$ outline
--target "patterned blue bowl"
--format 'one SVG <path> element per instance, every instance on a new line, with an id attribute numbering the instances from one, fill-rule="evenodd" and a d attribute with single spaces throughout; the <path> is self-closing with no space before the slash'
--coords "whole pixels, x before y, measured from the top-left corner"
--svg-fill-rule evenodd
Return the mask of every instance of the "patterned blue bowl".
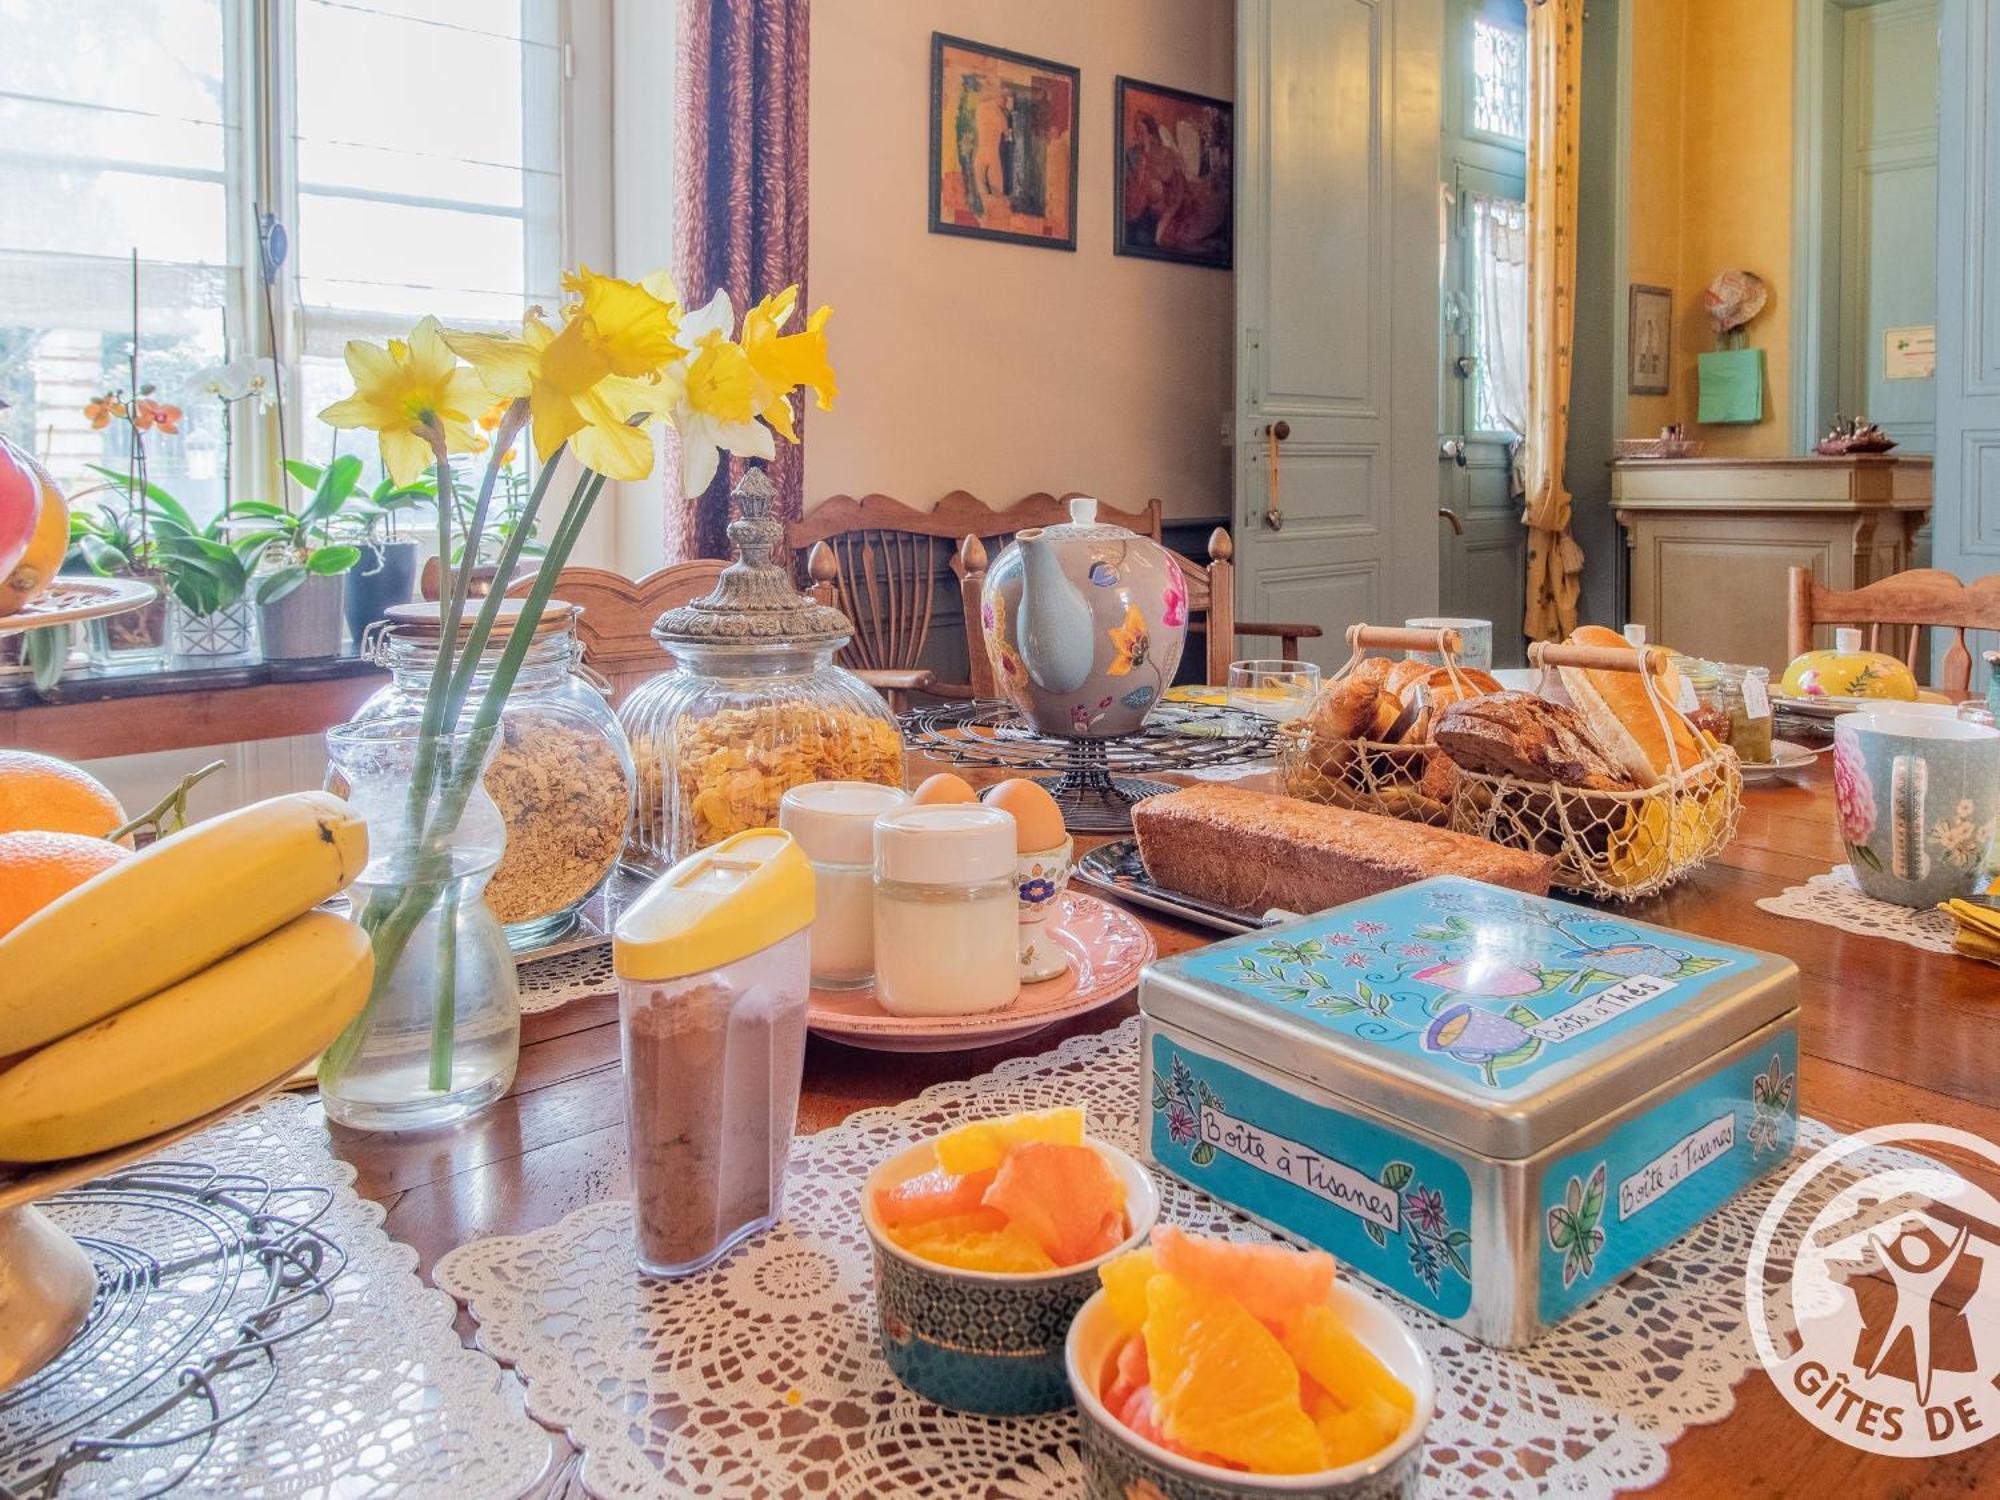
<path id="1" fill-rule="evenodd" d="M 1185 1459 L 1136 1434 L 1110 1413 L 1099 1396 L 1124 1335 L 1103 1294 L 1094 1295 L 1073 1321 L 1066 1345 L 1065 1362 L 1081 1419 L 1082 1454 L 1089 1500 L 1295 1500 L 1322 1496 L 1330 1500 L 1404 1500 L 1416 1496 L 1423 1456 L 1422 1438 L 1434 1412 L 1435 1386 L 1428 1358 L 1410 1331 L 1391 1310 L 1365 1293 L 1337 1282 L 1328 1300 L 1343 1322 L 1414 1395 L 1413 1419 L 1400 1437 L 1369 1459 L 1337 1469 L 1302 1475 L 1252 1475 Z"/>
<path id="2" fill-rule="evenodd" d="M 1073 1404 L 1063 1351 L 1073 1317 L 1099 1289 L 1098 1266 L 1146 1241 L 1158 1216 L 1159 1194 L 1147 1169 L 1125 1152 L 1094 1139 L 1088 1140 L 1124 1183 L 1130 1234 L 1114 1251 L 1075 1266 L 1043 1274 L 978 1273 L 944 1266 L 914 1256 L 889 1240 L 874 1210 L 875 1191 L 934 1168 L 935 1158 L 928 1140 L 897 1155 L 871 1173 L 863 1189 L 863 1220 L 873 1248 L 878 1329 L 885 1359 L 898 1378 L 916 1393 L 954 1411 L 993 1416 L 1029 1415 L 1062 1409 Z"/>

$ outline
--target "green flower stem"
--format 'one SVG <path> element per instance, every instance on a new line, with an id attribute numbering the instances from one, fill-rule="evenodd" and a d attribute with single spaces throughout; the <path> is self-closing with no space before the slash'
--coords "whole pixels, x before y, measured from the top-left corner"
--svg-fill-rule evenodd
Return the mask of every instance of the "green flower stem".
<path id="1" fill-rule="evenodd" d="M 505 597 L 505 588 L 495 587 L 486 596 L 452 672 L 445 709 L 447 721 L 455 724 L 463 710 Z M 507 538 L 496 565 L 496 579 L 511 578 L 534 527 L 534 521 L 565 448 L 560 447 L 546 459 L 517 525 Z M 553 572 L 561 569 L 558 561 Z"/>
<path id="2" fill-rule="evenodd" d="M 448 1092 L 452 1079 L 452 1061 L 455 1033 L 456 968 L 457 947 L 456 921 L 460 888 L 454 883 L 444 894 L 440 909 L 438 939 L 438 1000 L 433 1017 L 429 1061 L 429 1085 L 432 1092 Z"/>

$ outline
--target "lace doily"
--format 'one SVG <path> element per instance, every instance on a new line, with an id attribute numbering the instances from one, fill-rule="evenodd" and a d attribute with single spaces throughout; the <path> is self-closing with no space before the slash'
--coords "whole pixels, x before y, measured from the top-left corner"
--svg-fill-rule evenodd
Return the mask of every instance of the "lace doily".
<path id="1" fill-rule="evenodd" d="M 517 966 L 521 1014 L 526 1015 L 552 1010 L 570 1001 L 608 993 L 615 987 L 612 948 L 608 940 L 597 945 L 546 958 L 524 961 Z"/>
<path id="2" fill-rule="evenodd" d="M 499 1500 L 528 1493 L 551 1469 L 554 1441 L 524 1413 L 518 1379 L 460 1341 L 451 1299 L 423 1284 L 416 1274 L 417 1253 L 384 1233 L 382 1207 L 355 1195 L 353 1167 L 331 1156 L 318 1109 L 306 1099 L 281 1094 L 169 1149 L 168 1156 L 287 1184 L 313 1184 L 330 1189 L 334 1200 L 316 1226 L 347 1253 L 329 1317 L 277 1346 L 275 1384 L 247 1414 L 219 1428 L 214 1446 L 175 1493 L 266 1496 L 433 1497 L 437 1500 Z M 62 1484 L 65 1498 L 153 1493 L 146 1481 L 154 1456 L 143 1453 L 73 1469 Z M 90 1225 L 64 1222 L 80 1233 Z"/>
<path id="3" fill-rule="evenodd" d="M 1136 1151 L 1140 1123 L 1137 1020 L 1106 1034 L 1073 1038 L 1045 1057 L 1009 1060 L 977 1080 L 939 1084 L 903 1106 L 867 1111 L 795 1143 L 784 1222 L 705 1273 L 676 1282 L 643 1282 L 634 1271 L 628 1202 L 598 1202 L 533 1235 L 486 1239 L 457 1248 L 436 1265 L 435 1279 L 473 1312 L 481 1345 L 525 1378 L 529 1409 L 583 1449 L 582 1485 L 596 1497 L 799 1495 L 839 1497 L 979 1494 L 1017 1500 L 1079 1493 L 1075 1415 L 1003 1420 L 955 1417 L 898 1385 L 879 1355 L 871 1299 L 871 1261 L 856 1203 L 865 1172 L 899 1147 L 970 1117 L 1070 1102 L 1088 1106 L 1096 1134 Z M 1656 1483 L 1668 1469 L 1668 1447 L 1686 1427 L 1724 1417 L 1733 1407 L 1732 1386 L 1757 1360 L 1741 1306 L 1748 1247 L 1775 1180 L 1769 1178 L 1524 1351 L 1490 1349 L 1399 1304 L 1435 1362 L 1440 1408 L 1428 1435 L 1427 1495 L 1603 1497 Z M 1203 1194 L 1163 1178 L 1164 1220 L 1253 1239 L 1270 1237 Z M 1799 1144 L 1809 1152 L 1833 1138 L 1824 1126 L 1803 1120 Z"/>
<path id="4" fill-rule="evenodd" d="M 1888 938 L 1923 950 L 1942 953 L 1954 953 L 1954 921 L 1948 914 L 1934 909 L 1913 909 L 1874 899 L 1860 890 L 1851 866 L 1843 864 L 1773 897 L 1760 898 L 1755 905 L 1764 910 L 1868 936 Z"/>

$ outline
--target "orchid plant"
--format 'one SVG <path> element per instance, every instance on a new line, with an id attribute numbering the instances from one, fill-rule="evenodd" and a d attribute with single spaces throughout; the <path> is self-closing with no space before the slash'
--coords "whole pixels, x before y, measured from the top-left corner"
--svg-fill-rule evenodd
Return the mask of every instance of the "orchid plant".
<path id="1" fill-rule="evenodd" d="M 499 333 L 448 330 L 432 316 L 386 346 L 353 340 L 344 351 L 355 392 L 320 413 L 334 427 L 374 431 L 389 478 L 398 486 L 415 485 L 428 467 L 436 483 L 437 555 L 448 564 L 440 598 L 440 646 L 421 710 L 404 820 L 415 847 L 410 877 L 394 900 L 370 902 L 360 916 L 376 951 L 376 994 L 321 1062 L 323 1082 L 350 1067 L 369 1029 L 376 1000 L 418 926 L 444 894 L 451 863 L 447 846 L 480 776 L 509 692 L 560 573 L 606 482 L 643 480 L 654 467 L 654 426 L 672 426 L 680 438 L 682 494 L 691 499 L 709 486 L 724 452 L 758 460 L 774 457 L 776 435 L 797 441 L 791 400 L 803 388 L 829 409 L 837 390 L 827 355 L 824 306 L 796 333 L 783 332 L 798 310 L 796 287 L 766 298 L 745 314 L 738 337 L 730 298 L 720 291 L 701 309 L 686 313 L 666 272 L 625 281 L 581 267 L 561 280 L 567 296 L 554 318 L 531 307 L 516 330 Z M 472 568 L 449 563 L 486 555 L 496 487 L 524 430 L 540 460 L 538 473 L 494 554 L 499 577 L 512 577 L 533 537 L 544 498 L 567 458 L 576 468 L 569 499 L 545 539 L 545 554 L 479 702 L 469 702 L 506 591 L 471 599 Z M 443 1092 L 452 1078 L 454 996 L 440 983 L 430 1041 L 429 1087 Z M 463 514 L 453 476 L 453 455 L 488 453 L 471 509 Z M 460 640 L 469 609 L 477 601 L 477 615 Z"/>

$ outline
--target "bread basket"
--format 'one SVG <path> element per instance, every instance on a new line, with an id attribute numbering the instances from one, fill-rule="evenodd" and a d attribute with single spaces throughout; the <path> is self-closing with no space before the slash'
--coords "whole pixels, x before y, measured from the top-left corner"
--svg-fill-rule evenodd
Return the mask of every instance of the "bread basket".
<path id="1" fill-rule="evenodd" d="M 1689 725 L 1694 740 L 1707 750 L 1700 760 L 1681 766 L 1672 734 L 1665 735 L 1675 767 L 1656 784 L 1636 791 L 1606 792 L 1461 768 L 1448 823 L 1452 828 L 1509 847 L 1543 853 L 1557 861 L 1552 883 L 1571 892 L 1623 901 L 1641 898 L 1667 888 L 1704 863 L 1734 838 L 1743 782 L 1735 753 Z M 1613 648 L 1535 643 L 1529 649 L 1530 663 L 1546 673 L 1558 667 L 1643 673 L 1647 699 L 1665 731 L 1669 714 L 1686 724 L 1685 716 L 1659 692 L 1658 677 L 1667 670 L 1669 654 L 1655 647 L 1632 652 Z"/>
<path id="2" fill-rule="evenodd" d="M 1460 694 L 1470 696 L 1478 690 L 1467 683 L 1456 660 L 1461 646 L 1458 633 L 1450 629 L 1385 628 L 1358 623 L 1347 630 L 1351 656 L 1322 687 L 1310 711 L 1282 728 L 1276 737 L 1278 766 L 1286 793 L 1304 800 L 1444 827 L 1450 820 L 1450 786 L 1425 783 L 1438 751 L 1426 732 L 1420 739 L 1380 739 L 1340 733 L 1330 727 L 1331 711 L 1370 651 L 1398 650 L 1437 653 L 1444 671 Z"/>

